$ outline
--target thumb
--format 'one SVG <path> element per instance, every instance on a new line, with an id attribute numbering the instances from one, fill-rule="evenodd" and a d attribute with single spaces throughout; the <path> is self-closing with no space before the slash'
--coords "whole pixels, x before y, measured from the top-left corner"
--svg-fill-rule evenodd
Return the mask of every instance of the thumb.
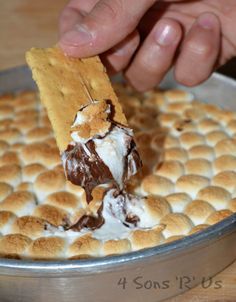
<path id="1" fill-rule="evenodd" d="M 73 28 L 73 29 L 66 32 L 62 35 L 59 41 L 59 45 L 66 54 L 77 57 L 86 57 L 102 53 L 109 49 L 121 41 L 134 30 L 145 13 L 156 1 L 154 0 L 99 0 L 91 11 L 91 12 L 82 18 Z"/>

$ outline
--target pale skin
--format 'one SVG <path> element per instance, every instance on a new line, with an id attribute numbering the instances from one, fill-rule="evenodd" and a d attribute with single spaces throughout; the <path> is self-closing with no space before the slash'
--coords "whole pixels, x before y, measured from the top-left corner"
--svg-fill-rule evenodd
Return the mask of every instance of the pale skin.
<path id="1" fill-rule="evenodd" d="M 157 85 L 163 78 L 169 69 L 173 67 L 176 80 L 187 86 L 194 86 L 206 80 L 216 68 L 222 65 L 236 55 L 236 0 L 188 0 L 184 1 L 152 0 L 71 0 L 62 12 L 60 20 L 60 34 L 59 45 L 66 54 L 75 57 L 85 57 L 99 54 L 110 72 L 113 73 L 121 71 L 133 87 L 140 91 L 145 91 Z"/>

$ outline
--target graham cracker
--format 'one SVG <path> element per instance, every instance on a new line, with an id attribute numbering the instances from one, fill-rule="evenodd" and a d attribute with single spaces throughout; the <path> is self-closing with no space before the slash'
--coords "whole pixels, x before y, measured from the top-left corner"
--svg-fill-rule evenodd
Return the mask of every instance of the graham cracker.
<path id="1" fill-rule="evenodd" d="M 110 100 L 114 106 L 114 121 L 127 126 L 127 121 L 123 113 L 121 105 L 113 89 L 110 81 L 105 69 L 98 56 L 83 59 L 67 57 L 57 46 L 51 48 L 41 49 L 33 48 L 26 53 L 26 59 L 28 64 L 32 70 L 33 77 L 37 84 L 40 92 L 40 97 L 47 110 L 55 135 L 60 152 L 64 151 L 71 140 L 70 132 L 76 113 L 85 105 L 91 103 L 89 96 L 93 99 L 99 101 Z"/>

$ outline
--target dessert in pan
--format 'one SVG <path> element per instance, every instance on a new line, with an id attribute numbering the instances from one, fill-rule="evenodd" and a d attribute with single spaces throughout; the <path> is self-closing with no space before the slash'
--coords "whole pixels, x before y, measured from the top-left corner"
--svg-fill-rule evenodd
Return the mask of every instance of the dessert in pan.
<path id="1" fill-rule="evenodd" d="M 41 69 L 45 71 L 52 70 L 51 77 L 41 76 L 41 82 L 36 73 L 40 74 L 40 70 L 30 62 L 35 78 L 39 85 L 42 100 L 47 109 L 54 130 L 53 132 L 46 112 L 35 93 L 29 92 L 0 96 L 0 257 L 28 259 L 74 259 L 103 256 L 128 252 L 154 246 L 175 240 L 202 230 L 209 226 L 218 222 L 236 211 L 236 113 L 227 111 L 212 105 L 199 102 L 189 93 L 175 90 L 165 91 L 153 90 L 141 95 L 125 85 L 115 83 L 114 88 L 124 110 L 125 116 L 97 58 L 86 60 L 78 60 L 66 58 L 56 49 L 35 50 L 31 53 L 34 58 L 39 53 Z M 95 182 L 92 172 L 93 165 L 101 169 Z M 133 140 L 132 128 L 134 130 L 137 149 Z M 141 169 L 137 150 L 142 158 Z M 85 168 L 90 173 L 85 174 Z"/>

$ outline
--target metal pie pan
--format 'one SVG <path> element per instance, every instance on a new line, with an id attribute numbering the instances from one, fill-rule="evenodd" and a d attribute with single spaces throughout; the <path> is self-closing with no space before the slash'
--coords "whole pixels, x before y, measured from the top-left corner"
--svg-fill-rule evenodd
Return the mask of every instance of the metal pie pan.
<path id="1" fill-rule="evenodd" d="M 40 302 L 44 301 L 51 302 L 70 302 L 74 301 L 85 302 L 95 301 L 100 302 L 120 301 L 125 302 L 142 301 L 155 302 L 163 300 L 181 293 L 212 277 L 233 262 L 236 258 L 236 214 L 208 228 L 202 232 L 192 235 L 174 242 L 143 250 L 122 255 L 85 260 L 57 261 L 31 261 L 7 259 L 0 259 L 0 302 Z M 208 81 L 197 87 L 190 89 L 198 99 L 211 102 L 236 111 L 235 97 L 236 93 L 236 82 L 222 75 L 214 74 Z M 0 93 L 29 89 L 36 89 L 27 66 L 23 66 L 0 72 Z M 175 83 L 170 73 L 162 84 L 162 88 L 170 88 L 183 87 Z"/>

